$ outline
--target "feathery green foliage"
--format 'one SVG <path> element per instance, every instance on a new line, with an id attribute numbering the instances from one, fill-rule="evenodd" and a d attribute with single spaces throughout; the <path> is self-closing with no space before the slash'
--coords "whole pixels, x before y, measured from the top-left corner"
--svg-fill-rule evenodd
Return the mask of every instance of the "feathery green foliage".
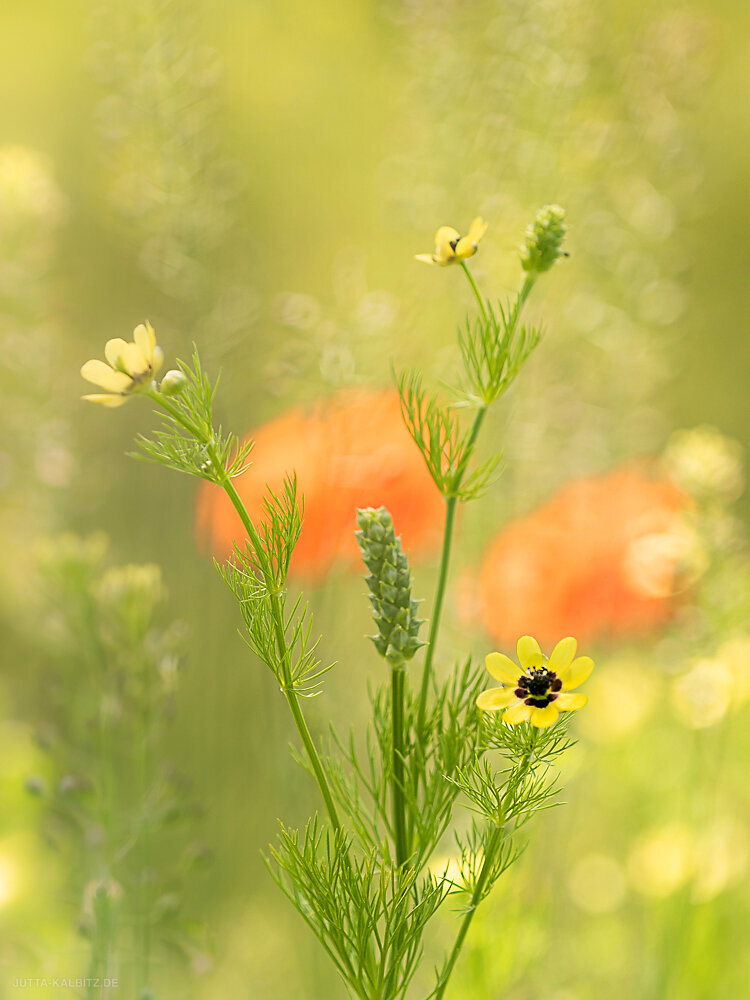
<path id="1" fill-rule="evenodd" d="M 241 520 L 246 536 L 219 571 L 238 603 L 247 645 L 270 669 L 287 702 L 303 746 L 297 757 L 319 786 L 328 823 L 314 816 L 301 832 L 284 826 L 267 862 L 272 875 L 320 941 L 352 993 L 363 1000 L 401 1000 L 416 975 L 429 923 L 447 897 L 462 898 L 463 914 L 454 945 L 438 972 L 430 997 L 442 1000 L 476 909 L 522 850 L 517 835 L 535 813 L 553 804 L 556 786 L 550 763 L 569 746 L 565 722 L 540 733 L 527 722 L 514 728 L 477 709 L 485 673 L 468 658 L 444 680 L 436 680 L 434 658 L 447 576 L 456 503 L 470 501 L 487 489 L 500 460 L 498 453 L 474 464 L 474 452 L 486 409 L 505 395 L 540 340 L 540 330 L 520 324 L 521 311 L 537 278 L 562 252 L 562 213 L 548 207 L 530 227 L 522 255 L 526 277 L 513 303 L 493 307 L 481 297 L 464 259 L 460 262 L 478 302 L 479 313 L 458 332 L 467 390 L 452 406 L 425 391 L 419 373 L 403 374 L 398 381 L 403 419 L 446 503 L 446 526 L 441 563 L 420 686 L 410 684 L 408 667 L 422 645 L 409 565 L 390 513 L 384 507 L 358 510 L 356 536 L 368 574 L 366 580 L 376 632 L 371 641 L 390 668 L 390 678 L 371 693 L 372 721 L 365 733 L 352 730 L 344 740 L 332 732 L 328 754 L 322 758 L 304 717 L 299 699 L 320 693 L 321 678 L 331 667 L 322 665 L 308 603 L 288 595 L 287 576 L 304 518 L 295 475 L 290 473 L 279 490 L 269 489 L 258 521 L 252 519 L 232 481 L 245 470 L 252 445 L 215 425 L 215 387 L 204 373 L 198 357 L 144 392 L 163 412 L 163 426 L 151 437 L 139 438 L 140 456 L 214 484 L 226 492 Z M 435 859 L 447 841 L 455 845 L 460 878 L 456 881 Z M 469 406 L 476 412 L 471 426 L 462 428 L 460 414 Z M 454 816 L 457 804 L 463 806 L 464 819 Z"/>
<path id="2" fill-rule="evenodd" d="M 232 433 L 224 433 L 221 426 L 214 426 L 214 400 L 220 379 L 213 384 L 202 368 L 197 349 L 194 349 L 192 366 L 178 360 L 178 367 L 186 382 L 177 396 L 169 392 L 151 394 L 162 406 L 163 429 L 154 432 L 151 438 L 141 434 L 137 440 L 139 450 L 131 456 L 148 460 L 185 474 L 221 485 L 227 480 L 239 476 L 247 467 L 253 442 L 242 442 Z"/>

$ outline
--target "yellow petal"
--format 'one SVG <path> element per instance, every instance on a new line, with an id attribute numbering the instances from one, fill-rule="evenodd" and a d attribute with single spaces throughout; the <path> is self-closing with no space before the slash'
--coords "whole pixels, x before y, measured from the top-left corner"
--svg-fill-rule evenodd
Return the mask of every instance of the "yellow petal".
<path id="1" fill-rule="evenodd" d="M 467 236 L 472 242 L 479 243 L 487 230 L 488 226 L 481 217 L 476 217 L 473 221 L 468 232 Z"/>
<path id="2" fill-rule="evenodd" d="M 460 240 L 460 235 L 453 227 L 443 226 L 438 229 L 435 238 L 435 244 L 436 248 L 435 253 L 436 262 L 441 263 L 447 263 L 451 261 L 455 258 L 455 253 L 450 244 Z"/>
<path id="3" fill-rule="evenodd" d="M 577 710 L 585 706 L 587 699 L 586 695 L 578 693 L 573 694 L 569 693 L 560 693 L 553 704 L 561 711 L 572 711 Z"/>
<path id="4" fill-rule="evenodd" d="M 145 324 L 140 324 L 133 330 L 134 341 L 141 351 L 147 363 L 151 364 L 156 343 L 155 333 L 150 323 L 146 322 Z"/>
<path id="5" fill-rule="evenodd" d="M 548 669 L 555 672 L 562 677 L 571 664 L 575 655 L 577 648 L 577 640 L 570 636 L 559 641 L 554 648 L 550 656 L 548 664 Z"/>
<path id="6" fill-rule="evenodd" d="M 458 260 L 464 260 L 469 258 L 477 252 L 478 247 L 478 243 L 473 240 L 468 235 L 460 239 L 457 244 L 454 251 L 455 258 Z"/>
<path id="7" fill-rule="evenodd" d="M 123 348 L 119 360 L 120 367 L 129 375 L 134 379 L 140 378 L 143 374 L 149 370 L 150 363 L 144 355 L 140 346 L 135 343 L 126 343 Z"/>
<path id="8" fill-rule="evenodd" d="M 486 690 L 479 695 L 476 703 L 478 707 L 484 711 L 497 711 L 506 708 L 517 700 L 512 690 L 505 688 L 497 687 Z"/>
<path id="9" fill-rule="evenodd" d="M 109 408 L 113 408 L 121 406 L 127 401 L 128 397 L 124 395 L 110 394 L 85 394 L 81 398 L 88 401 L 94 402 Z"/>
<path id="10" fill-rule="evenodd" d="M 162 350 L 159 346 L 155 346 L 153 352 L 151 366 L 152 372 L 155 373 L 161 369 L 164 361 L 164 355 Z"/>
<path id="11" fill-rule="evenodd" d="M 132 384 L 131 379 L 124 373 L 116 371 L 104 362 L 96 359 L 86 361 L 80 371 L 83 378 L 92 383 L 111 392 L 119 393 L 127 390 Z"/>
<path id="12" fill-rule="evenodd" d="M 508 685 L 517 686 L 518 680 L 522 672 L 516 663 L 515 663 L 507 656 L 498 652 L 492 652 L 486 656 L 485 661 L 486 668 L 491 675 L 502 683 Z"/>
<path id="13" fill-rule="evenodd" d="M 514 725 L 529 719 L 530 713 L 530 708 L 521 701 L 518 701 L 506 710 L 502 717 L 503 721 L 511 725 Z"/>
<path id="14" fill-rule="evenodd" d="M 418 254 L 414 256 L 416 260 L 430 264 L 435 264 L 437 262 L 432 254 Z"/>
<path id="15" fill-rule="evenodd" d="M 126 346 L 126 342 L 121 338 L 114 338 L 107 341 L 104 350 L 105 356 L 110 365 L 114 368 L 118 368 L 118 363 Z"/>
<path id="16" fill-rule="evenodd" d="M 558 709 L 555 707 L 556 703 L 551 703 L 544 708 L 532 707 L 530 713 L 530 720 L 532 725 L 537 728 L 546 728 L 554 724 L 557 720 L 559 716 Z"/>
<path id="17" fill-rule="evenodd" d="M 527 635 L 519 638 L 517 644 L 517 655 L 520 663 L 524 670 L 528 670 L 541 667 L 543 664 L 543 659 L 539 643 L 532 637 Z"/>
<path id="18" fill-rule="evenodd" d="M 567 691 L 576 688 L 588 678 L 594 667 L 594 661 L 589 657 L 585 656 L 576 658 L 562 676 L 562 690 Z"/>
<path id="19" fill-rule="evenodd" d="M 460 239 L 460 235 L 458 231 L 452 227 L 446 226 L 442 226 L 437 231 L 435 237 L 435 245 L 438 250 L 442 247 L 446 246 L 449 247 L 450 243 Z"/>

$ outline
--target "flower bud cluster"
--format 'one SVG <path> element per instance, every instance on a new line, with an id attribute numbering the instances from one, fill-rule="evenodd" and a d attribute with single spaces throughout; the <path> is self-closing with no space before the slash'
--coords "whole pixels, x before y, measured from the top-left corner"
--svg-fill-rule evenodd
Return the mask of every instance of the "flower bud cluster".
<path id="1" fill-rule="evenodd" d="M 364 562 L 370 572 L 366 579 L 378 634 L 371 637 L 379 653 L 394 666 L 400 666 L 412 657 L 423 643 L 418 638 L 419 629 L 423 623 L 416 615 L 418 603 L 411 598 L 411 578 L 406 554 L 402 550 L 400 539 L 396 538 L 391 516 L 385 507 L 360 509 L 357 513 L 358 530 L 356 535 Z"/>
<path id="2" fill-rule="evenodd" d="M 540 209 L 532 223 L 527 227 L 524 243 L 520 248 L 520 256 L 523 269 L 529 273 L 540 274 L 550 269 L 557 259 L 565 254 L 562 245 L 566 234 L 565 211 L 557 205 L 548 205 Z"/>

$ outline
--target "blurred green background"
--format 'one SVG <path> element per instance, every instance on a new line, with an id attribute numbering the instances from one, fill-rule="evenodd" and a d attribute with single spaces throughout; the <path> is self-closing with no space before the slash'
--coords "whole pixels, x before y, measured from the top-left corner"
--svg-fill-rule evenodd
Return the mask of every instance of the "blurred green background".
<path id="1" fill-rule="evenodd" d="M 539 287 L 530 310 L 549 332 L 520 383 L 488 425 L 485 447 L 504 447 L 504 474 L 495 491 L 464 513 L 453 570 L 474 566 L 489 534 L 573 477 L 601 472 L 632 456 L 660 453 L 673 429 L 707 423 L 750 447 L 746 264 L 750 8 L 736 0 L 630 3 L 619 0 L 451 0 L 189 1 L 6 0 L 0 36 L 0 328 L 3 397 L 0 487 L 2 671 L 0 681 L 0 996 L 13 995 L 15 977 L 72 972 L 81 962 L 74 903 L 62 888 L 67 860 L 44 847 L 40 805 L 22 794 L 23 779 L 42 764 L 33 736 L 43 719 L 45 605 L 33 556 L 39 539 L 64 531 L 108 533 L 114 562 L 159 562 L 170 594 L 166 617 L 187 621 L 191 637 L 168 747 L 204 809 L 195 834 L 213 851 L 213 866 L 188 882 L 184 911 L 207 928 L 187 967 L 163 957 L 161 995 L 285 1000 L 345 995 L 321 951 L 269 880 L 259 853 L 275 835 L 277 816 L 298 824 L 317 806 L 312 787 L 287 752 L 291 730 L 282 699 L 236 635 L 236 608 L 193 536 L 194 484 L 125 457 L 135 434 L 152 426 L 146 405 L 101 412 L 80 402 L 79 365 L 148 316 L 171 364 L 197 342 L 207 369 L 224 372 L 218 409 L 222 422 L 242 432 L 296 404 L 352 386 L 389 386 L 391 366 L 419 365 L 432 385 L 453 375 L 455 328 L 471 303 L 459 273 L 417 265 L 441 223 L 463 229 L 480 213 L 491 226 L 472 269 L 488 293 L 504 296 L 518 285 L 517 242 L 539 205 L 557 201 L 568 210 L 570 254 Z M 487 909 L 452 993 L 508 1000 L 592 1000 L 596 998 L 737 998 L 750 972 L 743 936 L 750 896 L 743 882 L 747 851 L 746 725 L 734 703 L 706 726 L 676 712 L 668 693 L 674 675 L 741 633 L 747 622 L 728 616 L 724 634 L 695 626 L 695 614 L 644 643 L 600 644 L 601 683 L 637 692 L 629 723 L 610 729 L 597 721 L 595 698 L 565 776 L 567 806 L 534 820 L 534 843 Z M 366 685 L 379 666 L 361 637 L 368 628 L 365 594 L 342 571 L 311 593 L 327 656 L 340 662 L 309 714 L 317 728 L 364 719 Z M 440 658 L 445 668 L 468 647 L 480 656 L 489 642 L 477 629 L 470 635 L 449 608 Z M 416 569 L 420 594 L 431 595 L 436 567 L 429 559 Z M 717 857 L 731 859 L 706 889 L 697 877 Z M 731 532 L 735 540 L 750 509 L 744 496 Z"/>

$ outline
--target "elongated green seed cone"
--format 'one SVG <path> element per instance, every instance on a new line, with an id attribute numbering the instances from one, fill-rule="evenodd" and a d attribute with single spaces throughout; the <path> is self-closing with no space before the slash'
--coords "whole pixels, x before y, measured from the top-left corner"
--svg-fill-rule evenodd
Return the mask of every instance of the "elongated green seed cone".
<path id="1" fill-rule="evenodd" d="M 423 622 L 416 615 L 418 603 L 411 598 L 411 581 L 407 558 L 395 533 L 391 516 L 385 507 L 360 509 L 357 513 L 358 530 L 356 535 L 364 562 L 370 573 L 366 580 L 378 634 L 371 637 L 379 653 L 394 666 L 402 666 L 424 644 L 418 640 L 418 631 Z"/>
<path id="2" fill-rule="evenodd" d="M 525 271 L 538 274 L 548 271 L 560 256 L 566 255 L 562 246 L 566 234 L 565 211 L 557 205 L 548 205 L 540 209 L 532 223 L 527 227 L 524 242 L 520 249 L 521 264 Z"/>

